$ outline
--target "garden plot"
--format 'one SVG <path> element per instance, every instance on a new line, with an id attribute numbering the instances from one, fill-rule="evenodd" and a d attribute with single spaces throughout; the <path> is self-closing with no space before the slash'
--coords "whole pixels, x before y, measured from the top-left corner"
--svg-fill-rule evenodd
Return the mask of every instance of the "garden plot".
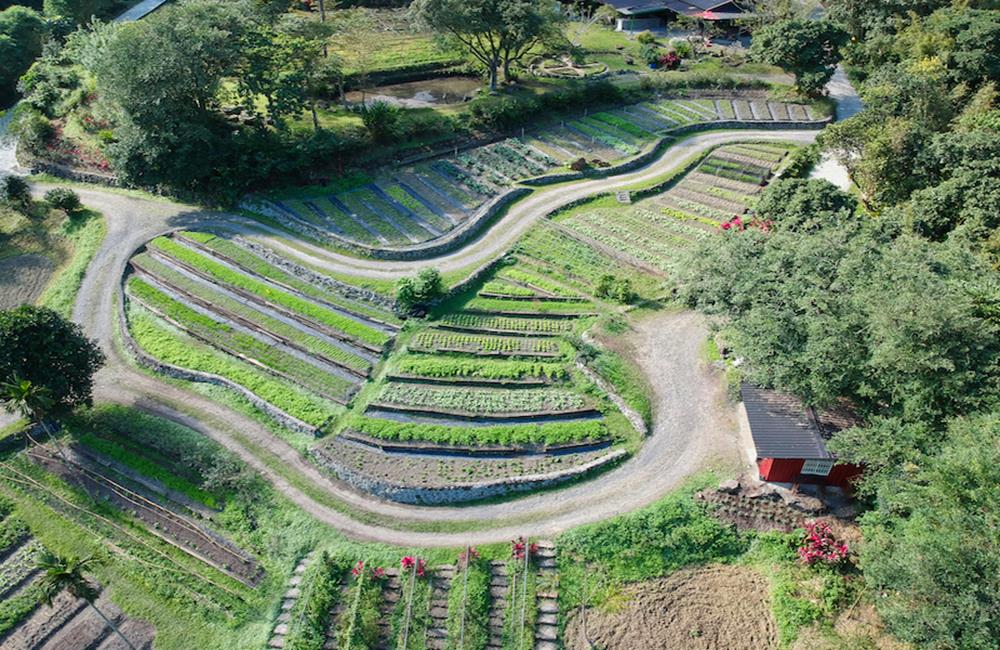
<path id="1" fill-rule="evenodd" d="M 471 418 L 478 416 L 494 418 L 513 418 L 577 415 L 595 412 L 592 406 L 580 393 L 562 388 L 527 388 L 514 390 L 474 387 L 447 387 L 432 385 L 390 382 L 385 386 L 372 404 L 375 408 Z"/>
<path id="2" fill-rule="evenodd" d="M 427 383 L 479 385 L 547 385 L 566 380 L 569 374 L 560 363 L 479 358 L 465 358 L 446 355 L 406 354 L 395 361 L 388 378 L 398 381 L 417 381 Z"/>
<path id="3" fill-rule="evenodd" d="M 481 482 L 489 482 L 547 474 L 584 466 L 607 455 L 607 450 L 588 451 L 562 454 L 535 454 L 509 458 L 483 457 L 472 455 L 463 456 L 456 453 L 435 455 L 432 451 L 424 454 L 387 452 L 339 437 L 323 447 L 317 454 L 321 461 L 333 466 L 344 466 L 368 479 L 396 486 L 411 485 L 427 488 L 451 488 Z"/>
<path id="4" fill-rule="evenodd" d="M 374 247 L 407 245 L 437 239 L 466 221 L 489 201 L 525 178 L 538 176 L 582 158 L 604 165 L 634 156 L 674 128 L 729 119 L 749 121 L 812 120 L 812 115 L 805 106 L 758 100 L 721 98 L 717 99 L 655 99 L 622 108 L 587 114 L 495 143 L 479 146 L 430 161 L 383 171 L 377 181 L 334 194 L 272 201 L 272 205 L 284 226 L 325 243 L 337 240 Z"/>
<path id="5" fill-rule="evenodd" d="M 131 332 L 139 345 L 153 357 L 175 366 L 221 376 L 243 387 L 280 410 L 316 428 L 326 423 L 358 392 L 398 330 L 399 319 L 381 301 L 363 299 L 364 294 L 240 241 L 232 241 L 205 233 L 180 233 L 154 240 L 130 262 L 134 273 L 127 283 Z"/>
<path id="6" fill-rule="evenodd" d="M 744 214 L 749 210 L 755 197 L 771 178 L 774 172 L 786 158 L 791 147 L 779 144 L 746 143 L 719 147 L 678 184 L 653 201 L 662 208 L 663 213 L 684 220 L 689 220 L 713 226 Z"/>
<path id="7" fill-rule="evenodd" d="M 563 646 L 575 650 L 597 647 L 649 650 L 669 648 L 753 650 L 778 648 L 777 628 L 771 610 L 768 581 L 764 576 L 746 567 L 714 565 L 681 570 L 668 577 L 627 586 L 621 595 L 621 606 L 612 611 L 589 609 L 570 613 Z"/>
<path id="8" fill-rule="evenodd" d="M 546 338 L 503 336 L 487 334 L 477 334 L 431 329 L 418 333 L 408 347 L 413 351 L 431 353 L 461 353 L 479 356 L 514 357 L 564 358 L 570 353 L 569 349 L 558 340 Z"/>
<path id="9" fill-rule="evenodd" d="M 7 648 L 93 648 L 118 647 L 110 638 L 111 631 L 84 602 L 63 592 L 56 596 L 51 606 L 45 604 L 39 578 L 41 574 L 36 567 L 37 556 L 44 548 L 34 539 L 25 523 L 15 514 L 11 514 L 13 506 L 5 501 L 0 501 L 0 609 L 5 613 L 0 625 L 0 646 Z M 122 630 L 137 648 L 151 648 L 155 632 L 150 625 L 128 618 L 103 595 L 96 603 Z"/>
<path id="10" fill-rule="evenodd" d="M 176 506 L 134 484 L 126 485 L 127 480 L 109 477 L 103 468 L 96 466 L 85 457 L 69 448 L 65 460 L 41 448 L 28 452 L 31 460 L 69 484 L 83 490 L 95 500 L 132 514 L 147 530 L 164 541 L 248 586 L 255 586 L 264 574 L 256 559 L 224 538 L 179 512 Z"/>

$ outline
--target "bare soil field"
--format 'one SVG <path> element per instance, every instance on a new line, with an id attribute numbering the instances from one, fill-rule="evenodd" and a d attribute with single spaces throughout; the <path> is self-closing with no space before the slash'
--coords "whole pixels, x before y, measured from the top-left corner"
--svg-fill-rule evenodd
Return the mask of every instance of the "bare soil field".
<path id="1" fill-rule="evenodd" d="M 33 304 L 37 299 L 46 286 L 53 271 L 54 265 L 49 259 L 41 255 L 27 254 L 0 260 L 0 309 L 6 309 L 16 307 L 26 303 Z"/>
<path id="2" fill-rule="evenodd" d="M 600 648 L 607 650 L 661 650 L 665 648 L 748 650 L 777 648 L 776 626 L 770 610 L 767 580 L 760 573 L 744 567 L 716 565 L 680 571 L 666 578 L 632 585 L 624 589 L 622 606 L 611 612 L 589 609 L 586 613 L 586 635 L 579 613 L 572 615 L 566 629 L 565 647 L 577 650 Z"/>

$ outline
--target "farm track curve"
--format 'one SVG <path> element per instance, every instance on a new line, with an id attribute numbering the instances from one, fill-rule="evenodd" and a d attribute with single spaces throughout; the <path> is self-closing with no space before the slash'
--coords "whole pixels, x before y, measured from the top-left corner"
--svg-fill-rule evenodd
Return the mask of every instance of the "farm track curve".
<path id="1" fill-rule="evenodd" d="M 505 541 L 519 535 L 550 536 L 568 528 L 639 508 L 652 502 L 709 462 L 736 460 L 736 426 L 717 377 L 699 359 L 706 331 L 701 317 L 692 313 L 662 313 L 638 323 L 632 340 L 639 361 L 654 387 L 654 431 L 635 455 L 619 467 L 599 477 L 555 491 L 543 492 L 510 501 L 458 507 L 408 506 L 376 499 L 325 475 L 296 450 L 253 419 L 198 394 L 137 370 L 116 347 L 116 302 L 122 273 L 132 252 L 147 241 L 169 230 L 225 224 L 230 227 L 251 223 L 244 218 L 162 200 L 154 200 L 83 187 L 78 191 L 85 204 L 104 213 L 107 219 L 107 236 L 84 277 L 73 315 L 88 336 L 98 340 L 109 358 L 96 379 L 95 400 L 127 404 L 187 425 L 222 444 L 262 474 L 282 494 L 320 520 L 352 537 L 400 545 L 449 546 Z M 315 248 L 309 262 L 326 270 L 363 277 L 396 278 L 431 265 L 445 271 L 481 264 L 506 250 L 545 214 L 586 196 L 648 181 L 676 169 L 695 154 L 731 141 L 756 137 L 811 142 L 817 131 L 747 131 L 702 134 L 675 144 L 645 168 L 610 178 L 584 181 L 543 190 L 512 206 L 507 214 L 466 247 L 433 259 L 403 262 L 362 260 Z M 276 464 L 355 511 L 369 513 L 368 520 L 394 521 L 394 527 L 361 521 L 308 495 L 272 468 Z M 426 526 L 439 521 L 473 528 L 467 532 L 420 532 L 396 529 L 405 525 Z M 272 462 L 261 461 L 260 453 L 270 455 Z M 36 193 L 47 189 L 38 183 Z"/>

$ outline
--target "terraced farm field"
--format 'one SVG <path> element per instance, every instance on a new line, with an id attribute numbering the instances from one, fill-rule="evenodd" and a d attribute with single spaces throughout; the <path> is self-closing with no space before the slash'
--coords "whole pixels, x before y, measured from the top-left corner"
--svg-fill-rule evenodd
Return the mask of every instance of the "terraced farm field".
<path id="1" fill-rule="evenodd" d="M 712 152 L 698 167 L 665 192 L 627 207 L 586 209 L 572 212 L 569 217 L 558 217 L 547 233 L 532 232 L 521 246 L 529 246 L 552 265 L 557 259 L 566 278 L 583 286 L 591 286 L 595 275 L 604 264 L 611 263 L 578 251 L 574 254 L 554 255 L 545 252 L 552 248 L 552 240 L 587 242 L 593 250 L 632 266 L 644 268 L 669 277 L 675 267 L 679 252 L 696 241 L 713 235 L 723 224 L 748 213 L 756 196 L 787 158 L 790 146 L 778 143 L 747 143 L 720 147 Z"/>
<path id="2" fill-rule="evenodd" d="M 154 240 L 130 262 L 132 273 L 126 284 L 131 332 L 139 346 L 157 360 L 178 367 L 223 378 L 227 382 L 243 388 L 279 410 L 315 429 L 322 426 L 349 404 L 360 386 L 370 375 L 397 333 L 400 321 L 383 302 L 361 299 L 356 291 L 328 280 L 321 282 L 311 273 L 290 263 L 266 259 L 229 240 L 209 234 L 182 232 Z"/>
<path id="3" fill-rule="evenodd" d="M 808 106 L 721 98 L 717 99 L 661 99 L 586 115 L 517 137 L 470 149 L 450 156 L 383 171 L 373 182 L 341 192 L 304 198 L 264 201 L 265 210 L 286 228 L 320 242 L 334 245 L 345 242 L 372 247 L 409 245 L 436 239 L 469 220 L 486 204 L 521 180 L 547 173 L 582 157 L 601 166 L 634 156 L 674 128 L 737 118 L 748 122 L 811 121 L 817 118 Z"/>

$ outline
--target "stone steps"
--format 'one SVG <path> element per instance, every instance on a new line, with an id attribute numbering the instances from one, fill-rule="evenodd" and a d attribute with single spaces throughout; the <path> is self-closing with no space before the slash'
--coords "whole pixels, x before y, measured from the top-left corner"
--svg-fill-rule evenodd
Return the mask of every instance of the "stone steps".
<path id="1" fill-rule="evenodd" d="M 535 627 L 535 650 L 558 650 L 558 589 L 554 587 L 540 587 L 536 592 L 538 612 Z M 535 556 L 539 579 L 549 580 L 557 575 L 557 551 L 554 543 L 548 540 L 541 540 L 537 543 L 537 550 Z"/>
<path id="2" fill-rule="evenodd" d="M 314 551 L 309 553 L 300 559 L 286 585 L 287 589 L 283 596 L 278 617 L 267 645 L 268 648 L 283 648 L 285 644 L 285 637 L 288 632 L 288 625 L 291 619 L 291 611 L 301 594 L 301 584 L 304 574 L 314 555 Z"/>

